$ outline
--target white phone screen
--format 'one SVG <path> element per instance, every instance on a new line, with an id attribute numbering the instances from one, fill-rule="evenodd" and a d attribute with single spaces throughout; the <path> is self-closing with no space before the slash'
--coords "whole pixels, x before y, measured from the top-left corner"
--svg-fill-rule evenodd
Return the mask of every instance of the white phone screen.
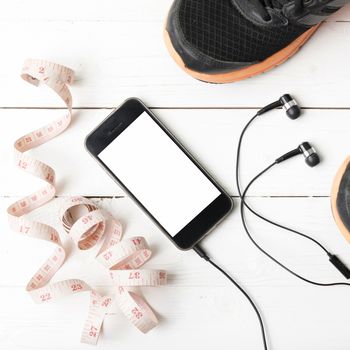
<path id="1" fill-rule="evenodd" d="M 173 237 L 221 194 L 220 192 L 186 155 L 145 111 L 133 122 L 101 152 L 98 156 L 102 161 L 124 185 L 152 215 L 169 234 Z"/>

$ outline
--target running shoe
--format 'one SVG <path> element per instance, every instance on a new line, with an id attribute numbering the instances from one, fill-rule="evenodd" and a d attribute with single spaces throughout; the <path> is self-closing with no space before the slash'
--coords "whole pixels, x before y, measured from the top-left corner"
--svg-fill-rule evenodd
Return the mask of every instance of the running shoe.
<path id="1" fill-rule="evenodd" d="M 333 216 L 337 225 L 341 232 L 344 236 L 350 243 L 350 156 L 344 162 L 338 171 L 336 176 L 334 180 L 331 195 L 331 200 Z"/>
<path id="2" fill-rule="evenodd" d="M 188 73 L 195 78 L 203 81 L 215 83 L 228 83 L 251 77 L 266 71 L 282 63 L 297 52 L 300 47 L 308 40 L 326 18 L 345 5 L 350 2 L 349 0 L 227 0 L 175 0 L 169 12 L 164 33 L 167 47 L 174 60 Z"/>

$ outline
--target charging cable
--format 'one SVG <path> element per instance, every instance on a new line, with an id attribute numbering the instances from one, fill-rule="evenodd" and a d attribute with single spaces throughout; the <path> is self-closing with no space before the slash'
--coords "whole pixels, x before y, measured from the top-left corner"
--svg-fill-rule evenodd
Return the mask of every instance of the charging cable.
<path id="1" fill-rule="evenodd" d="M 257 307 L 252 299 L 249 295 L 238 282 L 235 281 L 230 275 L 214 262 L 210 259 L 210 258 L 201 247 L 197 244 L 193 249 L 199 256 L 209 263 L 220 272 L 232 283 L 233 283 L 246 298 L 249 302 L 254 310 L 258 318 L 261 330 L 263 340 L 264 350 L 268 350 L 265 329 L 262 317 Z"/>

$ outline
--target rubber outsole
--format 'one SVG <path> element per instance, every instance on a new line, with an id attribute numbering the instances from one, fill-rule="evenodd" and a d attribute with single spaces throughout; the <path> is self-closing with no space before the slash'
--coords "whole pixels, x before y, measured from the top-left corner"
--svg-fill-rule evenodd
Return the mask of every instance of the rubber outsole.
<path id="1" fill-rule="evenodd" d="M 231 83 L 246 79 L 263 73 L 281 64 L 296 53 L 311 37 L 321 24 L 312 27 L 301 35 L 285 48 L 279 51 L 263 61 L 245 68 L 226 73 L 208 74 L 195 71 L 186 67 L 182 59 L 173 46 L 169 35 L 166 29 L 164 29 L 164 40 L 167 48 L 170 54 L 178 65 L 187 73 L 196 79 L 206 82 L 213 83 Z"/>
<path id="2" fill-rule="evenodd" d="M 340 184 L 344 174 L 350 162 L 350 155 L 343 163 L 337 173 L 333 182 L 331 193 L 331 201 L 332 213 L 335 221 L 339 229 L 347 241 L 350 243 L 350 233 L 349 231 L 343 222 L 343 221 L 338 210 L 337 201 Z"/>

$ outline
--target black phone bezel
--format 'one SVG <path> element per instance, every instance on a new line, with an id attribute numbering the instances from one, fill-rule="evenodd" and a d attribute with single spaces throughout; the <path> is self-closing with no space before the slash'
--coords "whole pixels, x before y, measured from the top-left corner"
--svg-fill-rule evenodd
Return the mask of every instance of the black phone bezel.
<path id="1" fill-rule="evenodd" d="M 191 249 L 195 245 L 217 225 L 231 210 L 233 206 L 233 202 L 230 197 L 195 159 L 190 153 L 176 138 L 140 100 L 135 98 L 128 99 L 116 109 L 99 125 L 86 137 L 85 142 L 86 149 L 122 188 L 147 214 L 167 236 L 179 249 L 186 250 Z M 174 236 L 170 235 L 166 230 L 148 210 L 118 178 L 98 156 L 100 153 L 134 121 L 144 112 L 147 113 L 170 138 L 186 155 L 194 164 L 220 192 L 219 196 L 200 213 L 179 232 Z"/>

